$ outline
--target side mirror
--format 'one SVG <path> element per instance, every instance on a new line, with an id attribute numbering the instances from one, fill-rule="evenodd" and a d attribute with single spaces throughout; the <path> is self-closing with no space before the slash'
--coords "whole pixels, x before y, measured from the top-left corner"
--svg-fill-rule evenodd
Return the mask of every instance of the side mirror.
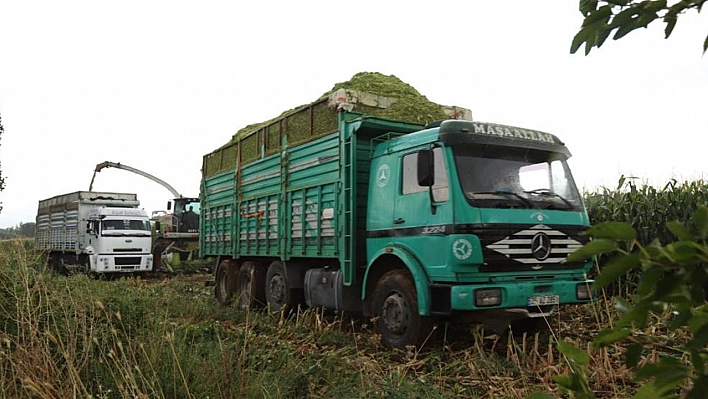
<path id="1" fill-rule="evenodd" d="M 426 149 L 418 151 L 417 156 L 417 176 L 418 184 L 423 187 L 433 187 L 435 178 L 434 167 L 434 159 L 433 150 L 429 149 Z"/>
<path id="2" fill-rule="evenodd" d="M 167 210 L 169 211 L 171 210 L 172 202 L 170 201 L 168 201 L 167 206 Z"/>

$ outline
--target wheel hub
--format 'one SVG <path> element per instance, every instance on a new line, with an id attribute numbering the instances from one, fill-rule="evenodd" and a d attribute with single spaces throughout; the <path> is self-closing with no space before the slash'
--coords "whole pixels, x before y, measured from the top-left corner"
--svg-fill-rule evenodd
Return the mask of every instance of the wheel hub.
<path id="1" fill-rule="evenodd" d="M 402 295 L 399 293 L 393 293 L 387 297 L 383 304 L 381 317 L 386 328 L 390 331 L 397 334 L 402 334 L 405 330 L 410 317 L 410 311 L 406 302 Z"/>

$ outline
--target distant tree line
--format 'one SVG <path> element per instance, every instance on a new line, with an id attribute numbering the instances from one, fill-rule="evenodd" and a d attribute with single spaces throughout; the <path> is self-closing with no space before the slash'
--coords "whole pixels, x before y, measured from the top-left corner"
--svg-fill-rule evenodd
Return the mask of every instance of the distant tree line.
<path id="1" fill-rule="evenodd" d="M 34 237 L 36 225 L 33 221 L 28 223 L 20 223 L 16 226 L 7 228 L 0 229 L 0 239 L 6 239 L 26 237 Z"/>

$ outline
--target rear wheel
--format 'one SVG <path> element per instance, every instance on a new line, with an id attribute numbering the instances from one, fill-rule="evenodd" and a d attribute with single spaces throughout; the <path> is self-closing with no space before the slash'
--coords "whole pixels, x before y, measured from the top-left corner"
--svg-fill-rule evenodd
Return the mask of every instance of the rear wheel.
<path id="1" fill-rule="evenodd" d="M 407 272 L 399 269 L 387 272 L 379 279 L 374 292 L 375 314 L 377 318 L 376 325 L 384 345 L 388 347 L 403 347 L 409 345 L 421 346 L 425 342 L 432 330 L 432 322 L 429 317 L 421 316 L 418 310 L 416 290 L 412 280 Z"/>
<path id="2" fill-rule="evenodd" d="M 224 260 L 219 263 L 215 279 L 216 279 L 215 286 L 215 295 L 219 303 L 224 306 L 227 306 L 231 304 L 233 297 L 234 290 L 236 286 L 237 274 L 238 269 L 236 264 L 235 264 L 230 260 Z"/>
<path id="3" fill-rule="evenodd" d="M 290 289 L 284 264 L 278 261 L 274 261 L 269 267 L 266 276 L 266 301 L 271 311 L 279 312 L 284 309 L 291 310 L 296 308 L 300 301 L 300 290 Z"/>
<path id="4" fill-rule="evenodd" d="M 49 268 L 54 272 L 63 275 L 68 275 L 68 271 L 64 265 L 62 257 L 60 253 L 51 253 L 49 257 Z"/>
<path id="5" fill-rule="evenodd" d="M 238 307 L 243 310 L 250 309 L 263 304 L 265 301 L 264 289 L 265 281 L 262 268 L 254 262 L 248 261 L 242 264 L 239 270 L 238 277 L 236 284 L 236 289 L 238 296 Z"/>

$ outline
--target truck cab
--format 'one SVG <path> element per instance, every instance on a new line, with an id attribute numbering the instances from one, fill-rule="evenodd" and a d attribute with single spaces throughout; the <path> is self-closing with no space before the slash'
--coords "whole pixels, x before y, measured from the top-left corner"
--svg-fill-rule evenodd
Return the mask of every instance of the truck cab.
<path id="1" fill-rule="evenodd" d="M 461 312 L 485 322 L 495 320 L 503 327 L 516 320 L 544 317 L 551 314 L 562 304 L 587 302 L 591 296 L 591 282 L 586 277 L 590 262 L 564 262 L 567 256 L 588 241 L 581 233 L 589 227 L 588 217 L 566 161 L 571 154 L 556 136 L 532 130 L 479 122 L 449 120 L 380 144 L 375 148 L 371 163 L 367 225 L 367 276 L 376 275 L 384 259 L 390 264 L 393 256 L 404 263 L 416 287 L 417 305 L 421 316 L 448 316 Z M 401 326 L 407 310 L 393 289 L 374 312 L 385 319 L 383 325 Z M 373 277 L 362 295 L 374 301 Z M 388 331 L 393 337 L 405 331 Z"/>
<path id="2" fill-rule="evenodd" d="M 91 271 L 99 273 L 112 272 L 119 272 L 152 271 L 153 257 L 150 250 L 151 246 L 151 236 L 150 221 L 146 212 L 141 209 L 101 207 L 90 210 L 86 222 L 85 237 L 80 243 L 81 248 L 88 254 L 89 266 Z"/>

